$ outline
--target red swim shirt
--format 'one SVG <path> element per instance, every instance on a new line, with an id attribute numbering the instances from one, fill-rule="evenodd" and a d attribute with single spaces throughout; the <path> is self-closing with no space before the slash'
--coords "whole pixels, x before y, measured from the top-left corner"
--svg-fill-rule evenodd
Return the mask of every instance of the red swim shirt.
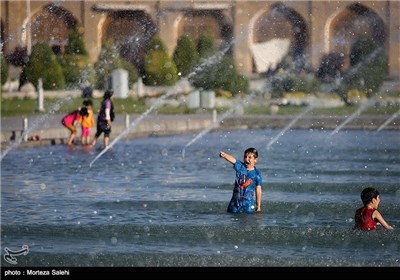
<path id="1" fill-rule="evenodd" d="M 377 224 L 372 217 L 372 213 L 376 210 L 367 206 L 364 206 L 364 207 L 357 209 L 355 215 L 355 228 L 358 229 L 365 230 L 369 230 L 376 229 Z"/>

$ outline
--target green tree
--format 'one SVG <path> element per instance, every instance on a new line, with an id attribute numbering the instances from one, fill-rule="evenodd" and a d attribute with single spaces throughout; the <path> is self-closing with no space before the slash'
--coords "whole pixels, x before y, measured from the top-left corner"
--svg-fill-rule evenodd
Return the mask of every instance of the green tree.
<path id="1" fill-rule="evenodd" d="M 138 79 L 139 76 L 138 71 L 134 64 L 133 64 L 127 60 L 121 59 L 119 66 L 119 67 L 128 71 L 128 81 L 129 85 L 133 85 Z"/>
<path id="2" fill-rule="evenodd" d="M 117 49 L 113 44 L 114 40 L 110 39 L 103 44 L 99 58 L 94 66 L 96 74 L 96 78 L 95 87 L 98 89 L 104 89 L 105 87 L 106 81 L 111 75 L 114 70 L 119 68 L 124 69 L 128 71 L 128 82 L 130 86 L 137 81 L 138 77 L 138 70 L 133 64 L 128 61 L 121 58 Z"/>
<path id="3" fill-rule="evenodd" d="M 8 66 L 6 62 L 2 51 L 0 54 L 0 61 L 1 79 L 1 86 L 2 86 L 6 83 L 8 76 Z"/>
<path id="4" fill-rule="evenodd" d="M 66 45 L 64 55 L 60 56 L 59 60 L 62 67 L 67 87 L 70 88 L 82 87 L 86 86 L 95 82 L 95 78 L 93 66 L 90 61 L 90 58 L 84 44 L 84 41 L 78 27 L 75 27 L 69 30 L 68 44 Z"/>
<path id="5" fill-rule="evenodd" d="M 230 92 L 234 95 L 241 93 L 245 93 L 249 87 L 249 82 L 247 78 L 239 73 L 238 72 L 235 66 L 234 61 L 231 55 L 218 52 L 216 47 L 214 38 L 209 33 L 203 33 L 200 37 L 197 46 L 200 57 L 200 65 L 196 69 L 196 73 L 189 78 L 189 80 L 194 87 L 210 90 L 222 89 Z"/>
<path id="6" fill-rule="evenodd" d="M 206 58 L 212 56 L 217 52 L 217 49 L 214 38 L 211 34 L 204 32 L 200 35 L 198 42 L 197 43 L 197 48 L 200 58 Z"/>
<path id="7" fill-rule="evenodd" d="M 378 92 L 385 79 L 388 77 L 388 60 L 383 48 L 379 46 L 369 37 L 363 36 L 356 41 L 353 45 L 350 54 L 350 69 L 344 74 L 343 83 L 340 94 L 345 100 L 345 96 L 350 89 L 357 89 L 365 93 L 367 97 L 369 97 Z"/>
<path id="8" fill-rule="evenodd" d="M 144 68 L 145 75 L 143 80 L 144 84 L 153 86 L 166 85 L 174 85 L 178 79 L 177 68 L 174 62 L 171 57 L 170 57 L 164 44 L 159 37 L 155 36 L 149 43 L 148 50 L 145 55 Z"/>
<path id="9" fill-rule="evenodd" d="M 197 51 L 196 46 L 193 40 L 187 35 L 182 35 L 177 42 L 177 46 L 174 52 L 173 56 L 173 60 L 177 66 L 177 70 L 183 78 L 184 77 L 188 76 L 193 69 L 195 65 L 197 65 L 199 61 L 199 55 Z"/>
<path id="10" fill-rule="evenodd" d="M 32 51 L 27 64 L 24 70 L 26 77 L 27 81 L 33 84 L 38 89 L 38 81 L 41 77 L 43 84 L 43 89 L 49 90 L 52 89 L 65 89 L 65 80 L 62 68 L 51 48 L 48 43 L 44 41 L 40 41 L 35 45 L 33 46 Z"/>
<path id="11" fill-rule="evenodd" d="M 202 67 L 199 67 L 197 72 L 189 79 L 193 86 L 207 90 L 214 89 L 212 90 L 221 89 L 231 92 L 234 95 L 241 93 L 245 93 L 248 89 L 249 85 L 249 82 L 247 78 L 240 74 L 238 72 L 235 67 L 233 58 L 230 55 L 218 53 L 214 56 L 208 58 L 208 62 L 202 64 Z"/>
<path id="12" fill-rule="evenodd" d="M 70 29 L 68 35 L 68 43 L 65 48 L 65 54 L 70 54 L 87 56 L 88 55 L 83 38 L 83 34 L 78 26 L 74 26 L 76 27 Z"/>
<path id="13" fill-rule="evenodd" d="M 104 89 L 106 84 L 106 79 L 111 76 L 112 71 L 118 68 L 118 63 L 120 59 L 118 51 L 113 45 L 113 40 L 109 38 L 103 45 L 100 54 L 99 58 L 95 64 L 96 80 L 95 87 L 98 89 Z"/>

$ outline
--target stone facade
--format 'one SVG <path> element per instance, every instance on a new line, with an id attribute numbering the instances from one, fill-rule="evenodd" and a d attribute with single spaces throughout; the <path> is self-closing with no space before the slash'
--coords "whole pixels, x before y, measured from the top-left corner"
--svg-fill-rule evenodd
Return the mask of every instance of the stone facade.
<path id="1" fill-rule="evenodd" d="M 290 52 L 299 57 L 304 58 L 305 64 L 314 69 L 318 68 L 323 56 L 333 52 L 343 53 L 344 57 L 348 57 L 351 43 L 363 34 L 367 34 L 385 49 L 389 59 L 389 75 L 397 80 L 400 75 L 400 1 L 259 1 L 231 0 L 205 1 L 200 0 L 190 1 L 118 1 L 93 0 L 75 1 L 1 1 L 1 41 L 4 54 L 10 54 L 18 47 L 31 48 L 36 42 L 43 39 L 47 40 L 61 52 L 67 41 L 67 29 L 77 24 L 84 32 L 84 40 L 93 62 L 97 60 L 102 43 L 109 38 L 113 38 L 120 49 L 120 53 L 137 66 L 141 67 L 146 49 L 146 44 L 153 34 L 158 34 L 164 42 L 171 55 L 175 49 L 178 38 L 183 34 L 190 34 L 195 40 L 204 30 L 214 35 L 219 46 L 228 45 L 239 71 L 246 74 L 259 73 L 261 70 L 255 60 L 259 54 L 266 59 L 272 58 L 267 48 L 265 52 L 255 47 L 267 47 L 261 44 L 277 39 L 286 40 Z M 264 67 L 271 67 L 276 61 L 264 62 Z"/>

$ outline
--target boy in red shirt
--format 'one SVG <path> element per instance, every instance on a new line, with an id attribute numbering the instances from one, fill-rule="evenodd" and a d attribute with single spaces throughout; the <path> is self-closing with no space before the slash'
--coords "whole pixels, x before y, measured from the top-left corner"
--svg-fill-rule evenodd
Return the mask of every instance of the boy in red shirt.
<path id="1" fill-rule="evenodd" d="M 379 192 L 375 189 L 370 187 L 366 187 L 361 193 L 361 199 L 364 205 L 364 206 L 356 210 L 355 217 L 355 229 L 359 229 L 368 231 L 371 230 L 376 229 L 377 225 L 380 224 L 386 229 L 393 229 L 384 219 L 380 213 L 377 209 L 379 205 L 380 201 Z"/>

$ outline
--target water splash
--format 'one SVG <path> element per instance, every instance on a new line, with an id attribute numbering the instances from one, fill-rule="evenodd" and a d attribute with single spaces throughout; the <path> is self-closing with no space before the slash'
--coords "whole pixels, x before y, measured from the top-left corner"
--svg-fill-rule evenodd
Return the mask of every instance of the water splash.
<path id="1" fill-rule="evenodd" d="M 192 139 L 186 144 L 182 150 L 182 158 L 185 158 L 185 155 L 186 149 L 198 140 L 202 138 L 202 137 L 213 129 L 219 126 L 220 123 L 227 117 L 231 115 L 240 108 L 240 105 L 238 101 L 236 104 L 236 105 L 231 107 L 228 111 L 223 114 L 215 121 L 209 126 L 205 129 L 199 133 Z"/>
<path id="2" fill-rule="evenodd" d="M 350 76 L 348 75 L 352 75 L 357 72 L 360 68 L 362 66 L 372 61 L 382 50 L 382 48 L 378 48 L 375 50 L 370 54 L 362 61 L 361 61 L 350 69 L 349 70 L 345 75 Z M 343 77 L 338 79 L 337 80 L 335 83 L 333 83 L 325 89 L 325 90 L 329 92 L 336 91 L 338 90 L 343 81 Z"/>
<path id="3" fill-rule="evenodd" d="M 400 115 L 400 110 L 395 113 L 382 124 L 376 131 L 377 132 L 381 131 L 383 129 L 392 121 L 398 116 Z"/>
<path id="4" fill-rule="evenodd" d="M 143 113 L 131 123 L 129 127 L 120 133 L 110 144 L 110 145 L 105 148 L 93 159 L 89 165 L 89 167 L 91 167 L 95 161 L 99 158 L 108 150 L 129 133 L 131 130 L 133 128 L 140 122 L 151 112 L 162 104 L 162 101 L 175 94 L 178 86 L 186 82 L 185 80 L 181 80 L 176 86 L 174 86 L 172 90 L 167 91 L 167 93 L 163 95 L 151 106 Z"/>
<path id="5" fill-rule="evenodd" d="M 130 124 L 130 126 L 123 131 L 105 148 L 90 162 L 89 167 L 91 167 L 97 159 L 98 159 L 121 139 L 127 135 L 131 130 L 133 128 L 141 121 L 151 112 L 155 109 L 162 105 L 162 101 L 174 95 L 178 92 L 178 88 L 182 86 L 187 84 L 189 79 L 198 72 L 202 70 L 203 68 L 216 63 L 221 60 L 224 54 L 228 51 L 233 42 L 232 40 L 226 47 L 204 61 L 200 65 L 196 66 L 192 72 L 188 74 L 186 78 L 184 77 L 174 86 L 163 95 L 150 107 L 136 119 Z"/>
<path id="6" fill-rule="evenodd" d="M 334 135 L 335 134 L 349 122 L 351 121 L 361 114 L 362 110 L 363 111 L 373 103 L 373 100 L 368 100 L 360 105 L 358 109 L 351 115 L 347 118 L 337 127 L 331 132 L 330 136 Z"/>
<path id="7" fill-rule="evenodd" d="M 305 110 L 293 119 L 289 124 L 285 126 L 283 130 L 279 132 L 279 134 L 275 137 L 267 144 L 266 149 L 269 150 L 272 145 L 273 144 L 282 136 L 283 136 L 285 132 L 289 129 L 303 116 L 309 112 L 312 108 L 312 106 L 308 106 Z"/>
<path id="8" fill-rule="evenodd" d="M 1 155 L 1 161 L 7 155 L 9 151 L 21 144 L 22 140 L 26 138 L 26 136 L 34 130 L 38 128 L 36 127 L 42 126 L 45 121 L 48 120 L 49 116 L 55 113 L 59 110 L 61 105 L 72 100 L 72 96 L 69 96 L 63 99 L 62 99 L 53 105 L 52 106 L 47 114 L 41 116 L 34 122 L 32 126 L 25 131 L 23 131 L 22 135 L 15 140 L 11 145 L 7 147 Z"/>

